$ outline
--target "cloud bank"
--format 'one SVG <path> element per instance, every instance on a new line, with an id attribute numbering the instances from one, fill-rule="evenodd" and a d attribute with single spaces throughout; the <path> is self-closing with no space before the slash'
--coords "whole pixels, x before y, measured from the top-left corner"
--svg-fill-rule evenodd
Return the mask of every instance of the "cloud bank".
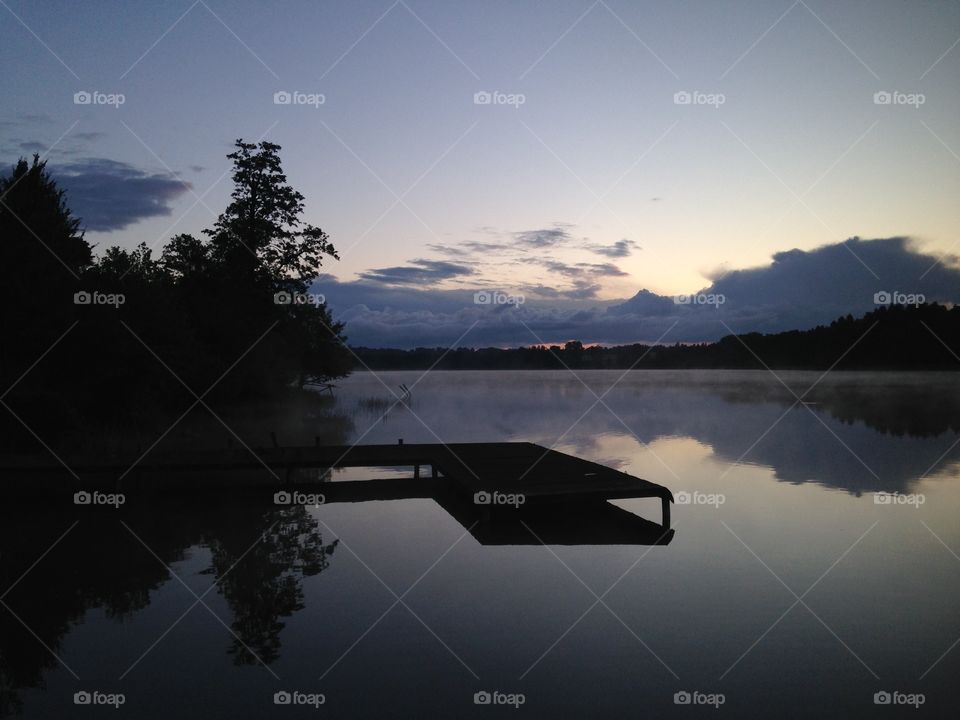
<path id="1" fill-rule="evenodd" d="M 928 301 L 960 303 L 960 257 L 927 254 L 907 237 L 868 240 L 852 239 L 806 251 L 797 249 L 777 253 L 766 266 L 736 270 L 715 277 L 709 286 L 690 290 L 691 295 L 723 296 L 724 304 L 677 304 L 673 298 L 642 290 L 628 300 L 594 301 L 590 278 L 619 274 L 615 265 L 603 263 L 562 264 L 553 270 L 574 279 L 574 290 L 559 290 L 541 285 L 524 289 L 530 293 L 523 305 L 476 305 L 472 289 L 432 290 L 413 287 L 402 279 L 417 273 L 469 278 L 473 268 L 452 263 L 419 261 L 397 275 L 395 267 L 372 272 L 375 277 L 345 283 L 324 275 L 315 284 L 315 291 L 324 293 L 338 318 L 345 319 L 351 344 L 378 347 L 448 346 L 472 326 L 460 345 L 475 346 L 512 346 L 579 339 L 586 343 L 681 342 L 713 341 L 732 332 L 773 332 L 814 327 L 847 314 L 860 315 L 875 308 L 875 293 L 922 293 Z M 477 290 L 491 288 L 478 282 Z"/>

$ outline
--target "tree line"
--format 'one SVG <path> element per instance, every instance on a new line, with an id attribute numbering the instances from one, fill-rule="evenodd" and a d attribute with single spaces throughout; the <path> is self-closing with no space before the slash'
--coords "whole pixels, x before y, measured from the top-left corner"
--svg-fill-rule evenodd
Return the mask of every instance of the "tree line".
<path id="1" fill-rule="evenodd" d="M 376 370 L 424 370 L 431 367 L 446 370 L 468 370 L 506 369 L 519 370 L 556 369 L 626 369 L 630 368 L 667 369 L 762 369 L 766 367 L 784 369 L 889 369 L 960 370 L 960 306 L 948 307 L 933 303 L 912 307 L 894 305 L 880 307 L 857 319 L 848 314 L 825 326 L 770 334 L 752 333 L 726 336 L 714 343 L 659 345 L 633 344 L 618 346 L 585 346 L 578 340 L 559 345 L 536 345 L 511 349 L 493 348 L 454 348 L 378 349 L 363 347 L 354 348 L 360 368 Z"/>
<path id="2" fill-rule="evenodd" d="M 29 432 L 38 424 L 77 427 L 109 417 L 114 421 L 134 422 L 158 408 L 184 408 L 191 402 L 238 401 L 267 396 L 348 374 L 352 365 L 343 330 L 323 300 L 306 294 L 323 261 L 338 258 L 326 232 L 303 221 L 304 197 L 287 183 L 276 143 L 236 141 L 231 159 L 233 188 L 230 204 L 201 236 L 177 234 L 157 254 L 144 243 L 131 250 L 112 246 L 97 257 L 45 161 L 20 159 L 7 176 L 0 176 L 0 391 L 8 410 L 2 428 Z"/>

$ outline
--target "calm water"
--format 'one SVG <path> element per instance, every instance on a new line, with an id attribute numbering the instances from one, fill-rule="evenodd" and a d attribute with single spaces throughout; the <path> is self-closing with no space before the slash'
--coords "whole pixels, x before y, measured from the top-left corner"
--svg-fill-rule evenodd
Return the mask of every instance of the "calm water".
<path id="1" fill-rule="evenodd" d="M 269 497 L 179 498 L 160 502 L 131 495 L 120 510 L 66 505 L 4 507 L 0 539 L 0 715 L 22 712 L 24 718 L 103 717 L 660 717 L 956 717 L 960 640 L 960 376 L 857 374 L 819 374 L 779 373 L 786 386 L 765 372 L 632 372 L 594 371 L 519 373 L 446 372 L 358 374 L 341 383 L 331 414 L 350 440 L 366 443 L 527 440 L 581 456 L 668 486 L 681 501 L 673 509 L 675 535 L 669 545 L 541 545 L 532 536 L 515 545 L 484 545 L 430 498 L 278 508 Z M 120 709 L 74 705 L 75 692 L 123 693 Z M 624 500 L 618 506 L 659 522 L 658 500 Z M 521 707 L 476 705 L 474 694 L 498 692 Z M 296 702 L 325 701 L 320 707 L 274 705 L 275 692 L 299 692 Z M 877 692 L 899 693 L 894 701 L 923 700 L 921 707 L 873 704 Z M 409 405 L 388 409 L 401 382 L 414 388 Z M 719 702 L 722 706 L 678 706 L 676 692 Z M 332 420 L 310 416 L 296 419 L 304 436 Z M 335 474 L 334 481 L 375 474 L 354 470 Z"/>

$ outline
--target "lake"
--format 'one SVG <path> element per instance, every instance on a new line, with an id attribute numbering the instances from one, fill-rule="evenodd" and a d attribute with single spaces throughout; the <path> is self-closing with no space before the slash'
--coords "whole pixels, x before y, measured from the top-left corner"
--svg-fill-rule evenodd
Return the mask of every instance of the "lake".
<path id="1" fill-rule="evenodd" d="M 512 544 L 484 544 L 430 498 L 286 506 L 250 494 L 142 499 L 132 487 L 120 508 L 4 502 L 0 541 L 0 714 L 36 718 L 91 717 L 530 717 L 955 717 L 960 669 L 960 374 L 711 371 L 443 372 L 360 372 L 340 382 L 326 417 L 295 417 L 296 442 L 336 426 L 349 443 L 531 441 L 665 485 L 674 492 L 673 535 L 668 544 L 576 544 L 590 520 L 571 515 L 570 542 L 542 545 L 534 530 Z M 659 500 L 616 500 L 618 507 L 659 523 Z M 331 480 L 402 476 L 406 470 L 337 470 Z M 395 401 L 401 383 L 413 391 L 403 404 Z"/>

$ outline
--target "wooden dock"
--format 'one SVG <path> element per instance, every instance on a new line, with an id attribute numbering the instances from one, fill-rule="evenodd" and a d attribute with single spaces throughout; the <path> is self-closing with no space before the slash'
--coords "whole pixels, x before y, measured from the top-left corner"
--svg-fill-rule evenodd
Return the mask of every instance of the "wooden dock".
<path id="1" fill-rule="evenodd" d="M 257 448 L 254 452 L 238 447 L 173 455 L 149 454 L 143 458 L 77 457 L 63 459 L 75 475 L 96 475 L 108 479 L 124 475 L 123 490 L 128 492 L 144 481 L 144 474 L 201 473 L 204 485 L 230 486 L 229 476 L 217 482 L 216 475 L 222 471 L 261 471 L 265 477 L 256 484 L 292 488 L 293 471 L 301 468 L 412 467 L 413 481 L 403 479 L 316 483 L 331 500 L 354 493 L 364 500 L 372 495 L 436 497 L 438 487 L 449 491 L 488 512 L 507 507 L 516 511 L 519 496 L 525 509 L 547 503 L 575 503 L 583 505 L 611 499 L 660 498 L 662 510 L 662 527 L 670 528 L 670 504 L 674 498 L 668 488 L 580 458 L 526 442 L 500 443 L 402 444 L 392 445 L 316 446 Z M 36 474 L 67 473 L 58 460 L 51 458 L 0 458 L 0 472 L 4 486 L 15 477 L 19 485 Z M 280 472 L 285 479 L 278 483 L 274 474 Z M 304 488 L 304 482 L 297 481 L 295 487 Z"/>

